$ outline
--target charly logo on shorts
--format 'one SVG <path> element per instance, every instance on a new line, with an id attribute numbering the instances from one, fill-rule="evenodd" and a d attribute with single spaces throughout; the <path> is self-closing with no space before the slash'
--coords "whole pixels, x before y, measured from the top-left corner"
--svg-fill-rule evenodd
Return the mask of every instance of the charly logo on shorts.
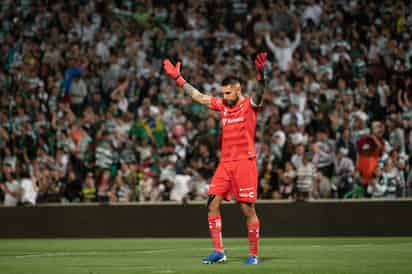
<path id="1" fill-rule="evenodd" d="M 247 193 L 240 193 L 239 196 L 240 197 L 246 198 L 244 197 L 250 198 L 254 198 L 254 192 L 251 192 Z"/>
<path id="2" fill-rule="evenodd" d="M 253 187 L 249 187 L 247 188 L 239 188 L 239 197 L 241 197 L 246 198 L 244 197 L 250 198 L 254 198 L 255 195 L 254 191 L 249 191 L 254 189 Z"/>

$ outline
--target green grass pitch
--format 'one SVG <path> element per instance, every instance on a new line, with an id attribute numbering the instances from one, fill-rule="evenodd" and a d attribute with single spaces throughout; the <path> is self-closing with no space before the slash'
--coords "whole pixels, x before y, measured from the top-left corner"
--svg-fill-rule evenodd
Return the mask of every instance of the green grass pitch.
<path id="1" fill-rule="evenodd" d="M 0 274 L 64 274 L 68 273 L 83 274 L 100 274 L 145 273 L 149 274 L 212 273 L 228 273 L 238 274 L 242 273 L 323 274 L 365 273 L 376 274 L 384 273 L 391 274 L 403 273 L 412 274 L 412 238 L 400 237 L 402 238 L 261 238 L 261 264 L 256 266 L 243 265 L 243 262 L 248 252 L 248 246 L 246 238 L 236 239 L 231 238 L 224 239 L 228 260 L 226 264 L 204 265 L 200 263 L 201 258 L 209 254 L 212 245 L 208 239 L 79 239 L 0 240 Z"/>

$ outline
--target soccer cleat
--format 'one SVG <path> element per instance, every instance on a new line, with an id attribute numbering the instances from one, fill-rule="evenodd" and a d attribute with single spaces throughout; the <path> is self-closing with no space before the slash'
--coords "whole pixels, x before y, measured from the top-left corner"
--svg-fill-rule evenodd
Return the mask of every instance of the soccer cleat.
<path id="1" fill-rule="evenodd" d="M 224 252 L 214 251 L 207 257 L 202 259 L 202 263 L 207 264 L 222 263 L 226 261 L 227 260 L 226 256 Z"/>
<path id="2" fill-rule="evenodd" d="M 259 260 L 257 256 L 249 256 L 244 263 L 246 264 L 253 265 L 259 264 Z"/>

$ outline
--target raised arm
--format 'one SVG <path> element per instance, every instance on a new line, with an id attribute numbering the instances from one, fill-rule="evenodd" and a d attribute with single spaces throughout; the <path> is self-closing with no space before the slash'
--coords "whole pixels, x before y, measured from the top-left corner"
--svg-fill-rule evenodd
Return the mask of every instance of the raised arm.
<path id="1" fill-rule="evenodd" d="M 279 49 L 272 41 L 270 35 L 268 31 L 265 35 L 265 40 L 266 44 L 270 50 L 271 50 L 274 55 L 276 55 L 276 53 Z"/>
<path id="2" fill-rule="evenodd" d="M 299 46 L 301 39 L 301 31 L 299 21 L 296 16 L 295 18 L 294 16 L 294 20 L 295 32 L 295 39 L 292 44 L 291 47 L 292 51 L 296 51 L 294 50 Z"/>
<path id="3" fill-rule="evenodd" d="M 300 30 L 297 30 L 295 37 L 295 39 L 292 44 L 291 47 L 292 51 L 296 51 L 294 50 L 299 46 L 301 39 L 301 34 Z"/>
<path id="4" fill-rule="evenodd" d="M 111 99 L 120 101 L 124 95 L 127 89 L 129 84 L 129 81 L 126 77 L 125 79 L 120 81 L 120 83 L 116 89 L 110 94 Z"/>
<path id="5" fill-rule="evenodd" d="M 202 93 L 190 84 L 181 76 L 180 69 L 180 62 L 178 62 L 175 67 L 168 58 L 163 61 L 163 68 L 168 76 L 172 79 L 175 80 L 178 86 L 182 87 L 185 92 L 195 101 L 203 105 L 205 105 L 209 107 L 211 106 L 211 99 L 212 97 Z"/>
<path id="6" fill-rule="evenodd" d="M 257 80 L 256 90 L 254 94 L 252 96 L 252 105 L 256 107 L 261 106 L 263 102 L 263 97 L 266 87 L 267 78 L 268 70 L 267 66 L 265 66 L 266 59 L 267 57 L 267 53 L 265 52 L 263 53 L 259 53 L 256 58 L 255 61 L 255 65 L 258 71 Z"/>

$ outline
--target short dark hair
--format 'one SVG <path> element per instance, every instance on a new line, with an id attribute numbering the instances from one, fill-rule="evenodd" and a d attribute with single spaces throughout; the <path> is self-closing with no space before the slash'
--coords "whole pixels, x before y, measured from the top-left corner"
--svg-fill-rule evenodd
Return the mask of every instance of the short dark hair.
<path id="1" fill-rule="evenodd" d="M 230 85 L 240 83 L 238 84 L 242 84 L 242 80 L 234 75 L 230 75 L 223 79 L 222 84 L 222 86 Z"/>

